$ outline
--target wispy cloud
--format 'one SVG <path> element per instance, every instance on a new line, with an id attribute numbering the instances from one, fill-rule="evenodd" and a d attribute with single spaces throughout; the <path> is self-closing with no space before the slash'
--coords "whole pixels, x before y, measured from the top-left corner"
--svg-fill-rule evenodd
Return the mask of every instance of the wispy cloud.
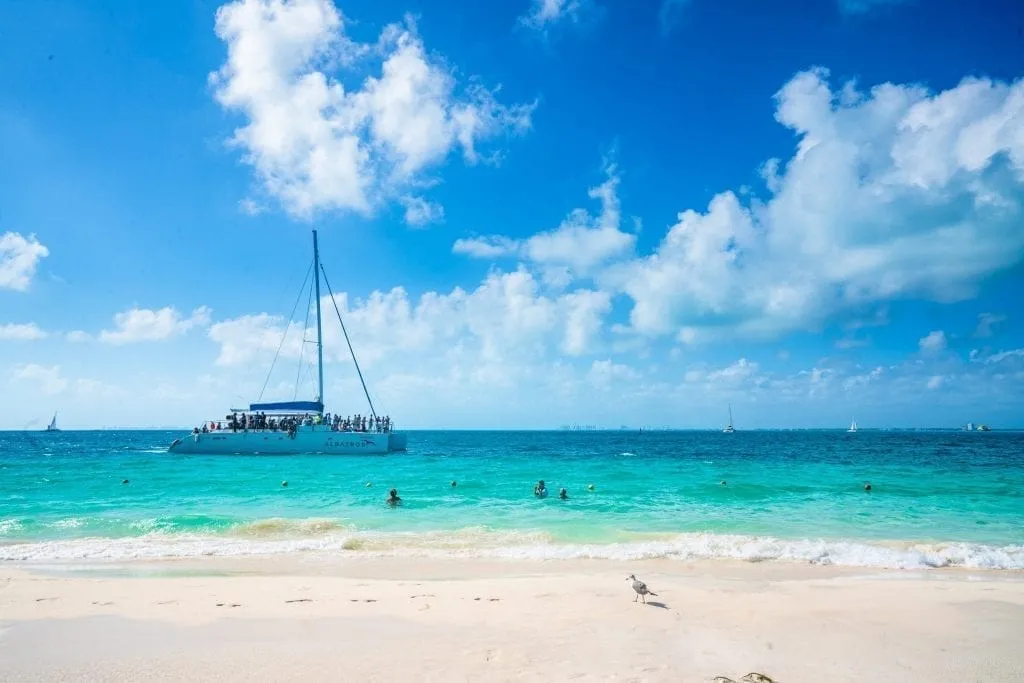
<path id="1" fill-rule="evenodd" d="M 977 338 L 987 338 L 993 336 L 993 329 L 996 325 L 1005 321 L 1007 316 L 998 314 L 986 313 L 979 314 L 978 319 L 978 323 L 973 336 Z"/>
<path id="2" fill-rule="evenodd" d="M 661 31 L 663 35 L 668 35 L 678 24 L 682 19 L 686 9 L 694 0 L 662 0 L 658 15 L 659 25 Z"/>
<path id="3" fill-rule="evenodd" d="M 838 6 L 841 12 L 847 15 L 861 15 L 883 7 L 904 4 L 913 0 L 837 0 Z"/>
<path id="4" fill-rule="evenodd" d="M 565 23 L 578 23 L 586 12 L 593 9 L 591 0 L 531 0 L 531 5 L 529 11 L 519 18 L 520 25 L 540 32 L 545 33 L 554 26 Z"/>

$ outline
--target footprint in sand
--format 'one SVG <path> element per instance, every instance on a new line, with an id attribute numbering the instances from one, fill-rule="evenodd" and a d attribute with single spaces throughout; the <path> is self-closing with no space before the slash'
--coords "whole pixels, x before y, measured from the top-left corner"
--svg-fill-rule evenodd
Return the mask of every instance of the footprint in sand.
<path id="1" fill-rule="evenodd" d="M 221 607 L 226 606 L 232 608 L 240 607 L 241 605 L 242 604 L 234 603 L 216 603 L 216 606 Z"/>
<path id="2" fill-rule="evenodd" d="M 365 599 L 361 600 L 357 599 L 350 599 L 350 602 L 357 603 L 355 602 L 374 603 L 378 601 L 375 599 Z"/>
<path id="3" fill-rule="evenodd" d="M 292 599 L 284 601 L 286 604 L 297 603 L 309 603 L 314 601 L 312 599 L 304 598 L 300 598 L 298 599 Z"/>
<path id="4" fill-rule="evenodd" d="M 60 599 L 57 597 L 43 597 L 41 598 L 36 598 L 34 602 L 55 601 Z"/>
<path id="5" fill-rule="evenodd" d="M 92 601 L 91 605 L 104 606 L 111 606 L 115 604 L 114 602 L 108 601 L 101 602 L 99 601 Z"/>
<path id="6" fill-rule="evenodd" d="M 175 600 L 168 600 L 166 601 L 160 601 L 155 604 L 159 605 L 177 605 L 179 601 Z"/>
<path id="7" fill-rule="evenodd" d="M 418 595 L 414 595 L 410 596 L 410 599 L 436 597 L 434 594 L 422 594 Z"/>

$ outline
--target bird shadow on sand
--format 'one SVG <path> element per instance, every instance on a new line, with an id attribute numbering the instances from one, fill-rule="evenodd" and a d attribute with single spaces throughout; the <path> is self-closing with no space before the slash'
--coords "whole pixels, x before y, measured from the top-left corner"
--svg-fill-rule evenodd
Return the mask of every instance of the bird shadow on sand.
<path id="1" fill-rule="evenodd" d="M 645 604 L 649 606 L 668 610 L 671 608 L 663 602 L 657 601 L 647 601 Z"/>

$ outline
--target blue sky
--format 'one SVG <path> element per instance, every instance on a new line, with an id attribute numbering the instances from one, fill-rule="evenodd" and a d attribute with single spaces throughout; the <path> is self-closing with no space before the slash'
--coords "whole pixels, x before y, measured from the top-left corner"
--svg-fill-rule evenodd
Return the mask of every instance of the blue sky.
<path id="1" fill-rule="evenodd" d="M 310 229 L 319 228 L 324 261 L 375 399 L 401 425 L 423 427 L 551 427 L 569 423 L 719 427 L 731 402 L 738 427 L 840 427 L 856 416 L 862 426 L 955 426 L 968 421 L 1024 427 L 1024 327 L 1020 316 L 1024 249 L 1024 19 L 1013 1 L 828 0 L 770 3 L 751 0 L 504 0 L 488 3 L 298 0 L 160 3 L 15 0 L 0 8 L 0 428 L 38 427 L 57 409 L 65 426 L 181 426 L 216 417 L 266 391 L 264 398 L 312 397 L 303 295 L 294 324 L 287 322 L 310 258 Z M 328 408 L 346 414 L 366 408 L 336 322 L 325 314 Z M 282 335 L 281 357 L 266 380 Z"/>

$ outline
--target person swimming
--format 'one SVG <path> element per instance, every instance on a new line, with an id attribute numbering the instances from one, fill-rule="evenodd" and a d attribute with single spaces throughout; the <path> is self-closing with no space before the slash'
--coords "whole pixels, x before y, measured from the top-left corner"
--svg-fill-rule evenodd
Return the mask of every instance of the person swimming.
<path id="1" fill-rule="evenodd" d="M 386 501 L 388 505 L 395 506 L 400 505 L 402 501 L 398 494 L 397 490 L 393 488 L 389 492 L 388 497 Z"/>
<path id="2" fill-rule="evenodd" d="M 560 489 L 559 494 L 559 498 L 562 500 L 568 500 L 568 496 L 566 488 L 564 488 L 564 487 Z"/>
<path id="3" fill-rule="evenodd" d="M 534 495 L 541 498 L 546 497 L 548 493 L 544 480 L 539 480 L 538 484 L 534 488 Z"/>

